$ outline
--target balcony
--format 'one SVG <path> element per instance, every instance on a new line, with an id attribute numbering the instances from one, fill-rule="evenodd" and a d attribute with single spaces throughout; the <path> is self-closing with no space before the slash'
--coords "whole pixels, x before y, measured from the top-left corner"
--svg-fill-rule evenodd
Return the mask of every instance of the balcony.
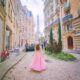
<path id="1" fill-rule="evenodd" d="M 53 21 L 49 24 L 48 24 L 47 28 L 49 28 L 57 24 L 58 24 L 58 19 L 57 19 Z"/>
<path id="2" fill-rule="evenodd" d="M 72 20 L 73 17 L 72 14 L 70 14 L 66 15 L 63 19 L 63 23 L 65 23 L 71 20 Z"/>

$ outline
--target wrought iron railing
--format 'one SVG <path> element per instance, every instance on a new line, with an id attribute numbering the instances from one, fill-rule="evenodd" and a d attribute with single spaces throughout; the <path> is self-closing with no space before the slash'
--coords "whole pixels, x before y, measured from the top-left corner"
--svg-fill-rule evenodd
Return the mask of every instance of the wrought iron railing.
<path id="1" fill-rule="evenodd" d="M 73 15 L 71 14 L 66 15 L 63 19 L 64 24 L 66 22 L 73 19 Z"/>

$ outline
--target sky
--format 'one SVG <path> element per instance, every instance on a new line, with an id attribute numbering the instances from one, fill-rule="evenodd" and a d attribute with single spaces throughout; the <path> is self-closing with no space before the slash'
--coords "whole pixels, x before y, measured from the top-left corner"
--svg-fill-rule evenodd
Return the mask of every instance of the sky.
<path id="1" fill-rule="evenodd" d="M 29 10 L 32 11 L 34 18 L 35 25 L 37 28 L 37 15 L 39 15 L 39 22 L 40 32 L 43 33 L 44 27 L 44 12 L 43 14 L 44 5 L 42 1 L 43 0 L 21 0 L 21 2 L 23 6 L 26 5 Z"/>

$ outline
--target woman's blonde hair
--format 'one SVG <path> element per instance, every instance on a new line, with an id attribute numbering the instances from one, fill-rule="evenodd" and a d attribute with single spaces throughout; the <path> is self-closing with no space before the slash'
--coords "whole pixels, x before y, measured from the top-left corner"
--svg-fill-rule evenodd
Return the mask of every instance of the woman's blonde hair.
<path id="1" fill-rule="evenodd" d="M 36 50 L 40 50 L 40 45 L 38 43 L 36 46 Z"/>

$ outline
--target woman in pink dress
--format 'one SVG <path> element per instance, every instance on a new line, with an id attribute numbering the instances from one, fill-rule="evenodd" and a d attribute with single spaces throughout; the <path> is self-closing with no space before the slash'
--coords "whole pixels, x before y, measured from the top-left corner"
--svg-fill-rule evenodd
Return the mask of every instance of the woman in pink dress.
<path id="1" fill-rule="evenodd" d="M 33 60 L 31 66 L 31 70 L 40 71 L 42 71 L 46 69 L 45 61 L 42 54 L 40 47 L 39 43 L 38 45 L 37 43 L 36 48 Z"/>

